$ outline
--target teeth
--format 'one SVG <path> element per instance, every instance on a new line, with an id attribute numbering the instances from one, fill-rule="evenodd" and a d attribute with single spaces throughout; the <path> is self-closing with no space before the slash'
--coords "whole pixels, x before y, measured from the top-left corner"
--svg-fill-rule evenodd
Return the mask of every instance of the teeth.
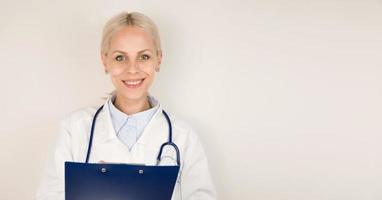
<path id="1" fill-rule="evenodd" d="M 143 79 L 139 79 L 141 80 L 128 80 L 124 81 L 126 84 L 131 85 L 137 85 L 141 83 Z"/>

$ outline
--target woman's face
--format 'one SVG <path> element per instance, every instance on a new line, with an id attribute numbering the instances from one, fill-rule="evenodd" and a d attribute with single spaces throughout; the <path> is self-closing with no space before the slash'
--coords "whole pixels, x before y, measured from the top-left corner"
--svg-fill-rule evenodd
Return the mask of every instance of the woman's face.
<path id="1" fill-rule="evenodd" d="M 161 62 L 162 56 L 161 52 L 156 53 L 156 48 L 153 40 L 150 35 L 143 30 L 139 28 L 131 26 L 126 26 L 117 31 L 113 36 L 110 42 L 110 47 L 106 55 L 102 55 L 102 61 L 105 69 L 110 75 L 112 82 L 116 89 L 118 96 L 122 96 L 128 100 L 140 100 L 144 98 L 148 95 L 148 91 L 155 77 L 155 71 L 159 71 L 159 66 Z"/>

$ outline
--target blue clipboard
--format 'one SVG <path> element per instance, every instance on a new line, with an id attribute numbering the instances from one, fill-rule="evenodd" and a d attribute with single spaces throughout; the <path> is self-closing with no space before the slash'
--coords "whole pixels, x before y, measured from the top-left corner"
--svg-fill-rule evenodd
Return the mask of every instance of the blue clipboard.
<path id="1" fill-rule="evenodd" d="M 65 162 L 65 200 L 171 200 L 172 195 L 179 171 L 179 166 L 152 166 L 125 164 L 91 163 Z"/>

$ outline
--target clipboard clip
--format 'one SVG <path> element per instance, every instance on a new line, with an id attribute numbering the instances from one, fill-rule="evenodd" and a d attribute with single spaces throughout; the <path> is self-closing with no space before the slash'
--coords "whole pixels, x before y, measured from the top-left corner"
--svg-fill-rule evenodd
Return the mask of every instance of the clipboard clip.
<path id="1" fill-rule="evenodd" d="M 107 173 L 107 168 L 105 167 L 103 167 L 99 170 L 103 173 Z M 139 169 L 138 172 L 140 174 L 144 174 L 144 170 L 143 169 Z"/>

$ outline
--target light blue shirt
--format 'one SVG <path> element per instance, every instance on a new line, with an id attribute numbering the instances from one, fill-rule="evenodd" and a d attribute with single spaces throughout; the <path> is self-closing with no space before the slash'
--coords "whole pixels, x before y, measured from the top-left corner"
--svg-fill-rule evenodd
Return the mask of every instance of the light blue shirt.
<path id="1" fill-rule="evenodd" d="M 137 141 L 141 135 L 143 131 L 159 107 L 159 104 L 156 99 L 149 95 L 148 98 L 151 105 L 150 109 L 143 111 L 130 115 L 128 115 L 116 108 L 114 104 L 115 96 L 114 94 L 108 101 L 108 105 L 110 112 L 110 114 L 114 129 L 118 137 L 130 150 Z"/>

